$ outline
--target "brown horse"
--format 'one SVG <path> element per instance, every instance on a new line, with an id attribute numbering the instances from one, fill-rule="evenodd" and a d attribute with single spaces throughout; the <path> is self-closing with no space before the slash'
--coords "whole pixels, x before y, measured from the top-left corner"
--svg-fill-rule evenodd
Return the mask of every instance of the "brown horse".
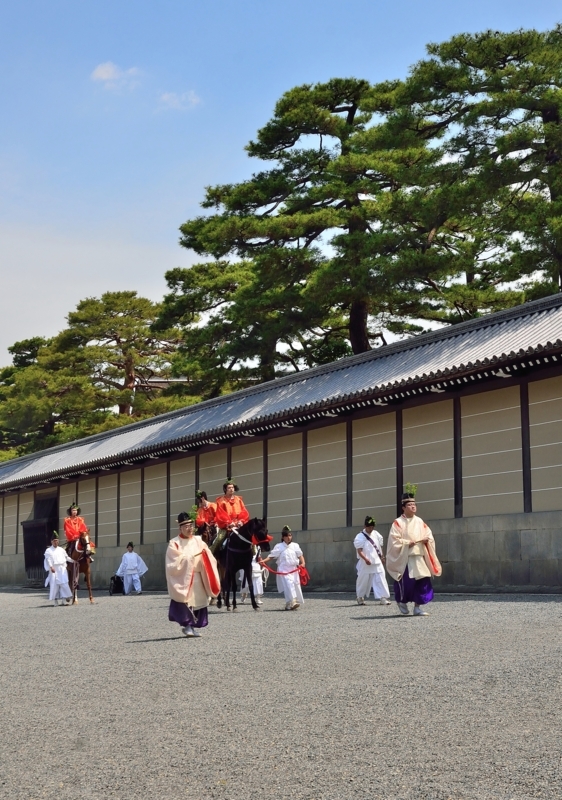
<path id="1" fill-rule="evenodd" d="M 72 559 L 74 563 L 68 563 L 67 567 L 69 579 L 69 584 L 72 591 L 72 604 L 78 603 L 77 594 L 80 574 L 84 574 L 89 595 L 90 603 L 94 603 L 92 594 L 90 560 L 89 556 L 90 546 L 89 532 L 83 532 L 78 540 L 71 542 L 67 549 L 68 554 Z"/>

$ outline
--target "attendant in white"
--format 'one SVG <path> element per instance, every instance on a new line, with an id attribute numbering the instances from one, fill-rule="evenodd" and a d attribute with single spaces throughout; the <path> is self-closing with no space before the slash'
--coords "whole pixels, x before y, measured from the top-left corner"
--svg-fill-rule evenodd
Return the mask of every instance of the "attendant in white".
<path id="1" fill-rule="evenodd" d="M 134 546 L 133 542 L 129 542 L 127 546 L 127 552 L 124 553 L 121 564 L 116 574 L 123 579 L 124 585 L 124 590 L 126 595 L 130 594 L 134 586 L 135 594 L 141 594 L 142 590 L 140 578 L 148 571 L 148 568 L 143 560 L 138 554 L 134 552 Z"/>
<path id="2" fill-rule="evenodd" d="M 382 535 L 375 530 L 375 519 L 368 515 L 365 519 L 365 528 L 354 538 L 354 546 L 357 552 L 357 577 L 356 586 L 357 602 L 360 606 L 365 604 L 365 599 L 368 598 L 372 589 L 375 599 L 380 601 L 381 605 L 390 605 L 390 594 L 384 570 L 383 541 Z"/>
<path id="3" fill-rule="evenodd" d="M 277 571 L 284 574 L 276 575 L 278 591 L 284 594 L 286 603 L 285 610 L 295 610 L 304 603 L 298 568 L 300 566 L 306 566 L 302 550 L 297 543 L 292 541 L 292 533 L 289 527 L 285 526 L 282 531 L 282 541 L 275 546 L 267 558 L 263 560 L 263 564 L 272 559 L 277 559 Z"/>
<path id="4" fill-rule="evenodd" d="M 262 568 L 259 563 L 261 559 L 261 547 L 253 545 L 255 552 L 252 559 L 252 578 L 254 594 L 258 606 L 263 604 L 262 599 L 264 592 L 264 586 L 262 572 Z M 245 581 L 244 570 L 239 570 L 239 577 L 241 584 L 241 602 L 244 603 L 248 594 L 248 588 Z"/>
<path id="5" fill-rule="evenodd" d="M 50 587 L 49 600 L 54 602 L 56 607 L 59 600 L 65 599 L 68 604 L 72 598 L 72 593 L 69 586 L 67 568 L 66 566 L 67 562 L 73 563 L 71 558 L 68 557 L 64 549 L 59 546 L 59 539 L 58 535 L 55 531 L 51 539 L 52 543 L 50 547 L 46 549 L 44 556 L 44 568 L 48 575 L 44 585 Z"/>

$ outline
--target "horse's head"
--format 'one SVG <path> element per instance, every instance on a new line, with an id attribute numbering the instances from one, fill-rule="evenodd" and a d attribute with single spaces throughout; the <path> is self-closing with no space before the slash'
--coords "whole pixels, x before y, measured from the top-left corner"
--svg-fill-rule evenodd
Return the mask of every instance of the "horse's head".
<path id="1" fill-rule="evenodd" d="M 197 533 L 208 546 L 212 544 L 212 543 L 216 537 L 216 528 L 208 523 L 204 523 L 204 524 L 197 527 Z"/>
<path id="2" fill-rule="evenodd" d="M 251 537 L 252 544 L 260 547 L 263 552 L 267 552 L 271 549 L 269 543 L 274 538 L 268 534 L 266 520 L 255 518 L 249 520 L 247 529 Z"/>

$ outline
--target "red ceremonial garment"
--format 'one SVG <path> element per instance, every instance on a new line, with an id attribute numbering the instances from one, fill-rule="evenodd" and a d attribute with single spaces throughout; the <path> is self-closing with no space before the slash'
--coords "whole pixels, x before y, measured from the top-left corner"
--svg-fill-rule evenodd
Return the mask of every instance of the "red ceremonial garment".
<path id="1" fill-rule="evenodd" d="M 195 523 L 197 527 L 207 524 L 215 524 L 216 508 L 216 503 L 209 502 L 207 508 L 201 506 L 198 510 Z"/>
<path id="2" fill-rule="evenodd" d="M 64 521 L 64 530 L 67 541 L 77 541 L 80 537 L 81 533 L 86 532 L 88 530 L 84 520 L 80 515 L 75 517 L 66 517 Z"/>
<path id="3" fill-rule="evenodd" d="M 249 521 L 250 517 L 249 513 L 246 508 L 241 497 L 234 495 L 230 498 L 223 496 L 217 498 L 216 503 L 215 523 L 222 529 L 226 529 L 230 523 L 238 523 L 243 524 Z"/>

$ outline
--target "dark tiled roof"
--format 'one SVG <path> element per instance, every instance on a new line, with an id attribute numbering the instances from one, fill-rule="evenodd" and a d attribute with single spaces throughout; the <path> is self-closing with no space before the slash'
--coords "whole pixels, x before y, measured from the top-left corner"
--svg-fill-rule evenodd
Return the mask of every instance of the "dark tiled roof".
<path id="1" fill-rule="evenodd" d="M 185 447 L 199 445 L 213 438 L 264 429 L 300 418 L 333 413 L 340 406 L 365 400 L 372 402 L 396 392 L 436 390 L 440 383 L 478 369 L 498 369 L 527 355 L 562 349 L 562 294 L 549 298 L 385 346 L 320 367 L 292 375 L 158 417 L 0 464 L 0 489 L 9 489 L 59 477 L 145 455 L 169 452 Z"/>

